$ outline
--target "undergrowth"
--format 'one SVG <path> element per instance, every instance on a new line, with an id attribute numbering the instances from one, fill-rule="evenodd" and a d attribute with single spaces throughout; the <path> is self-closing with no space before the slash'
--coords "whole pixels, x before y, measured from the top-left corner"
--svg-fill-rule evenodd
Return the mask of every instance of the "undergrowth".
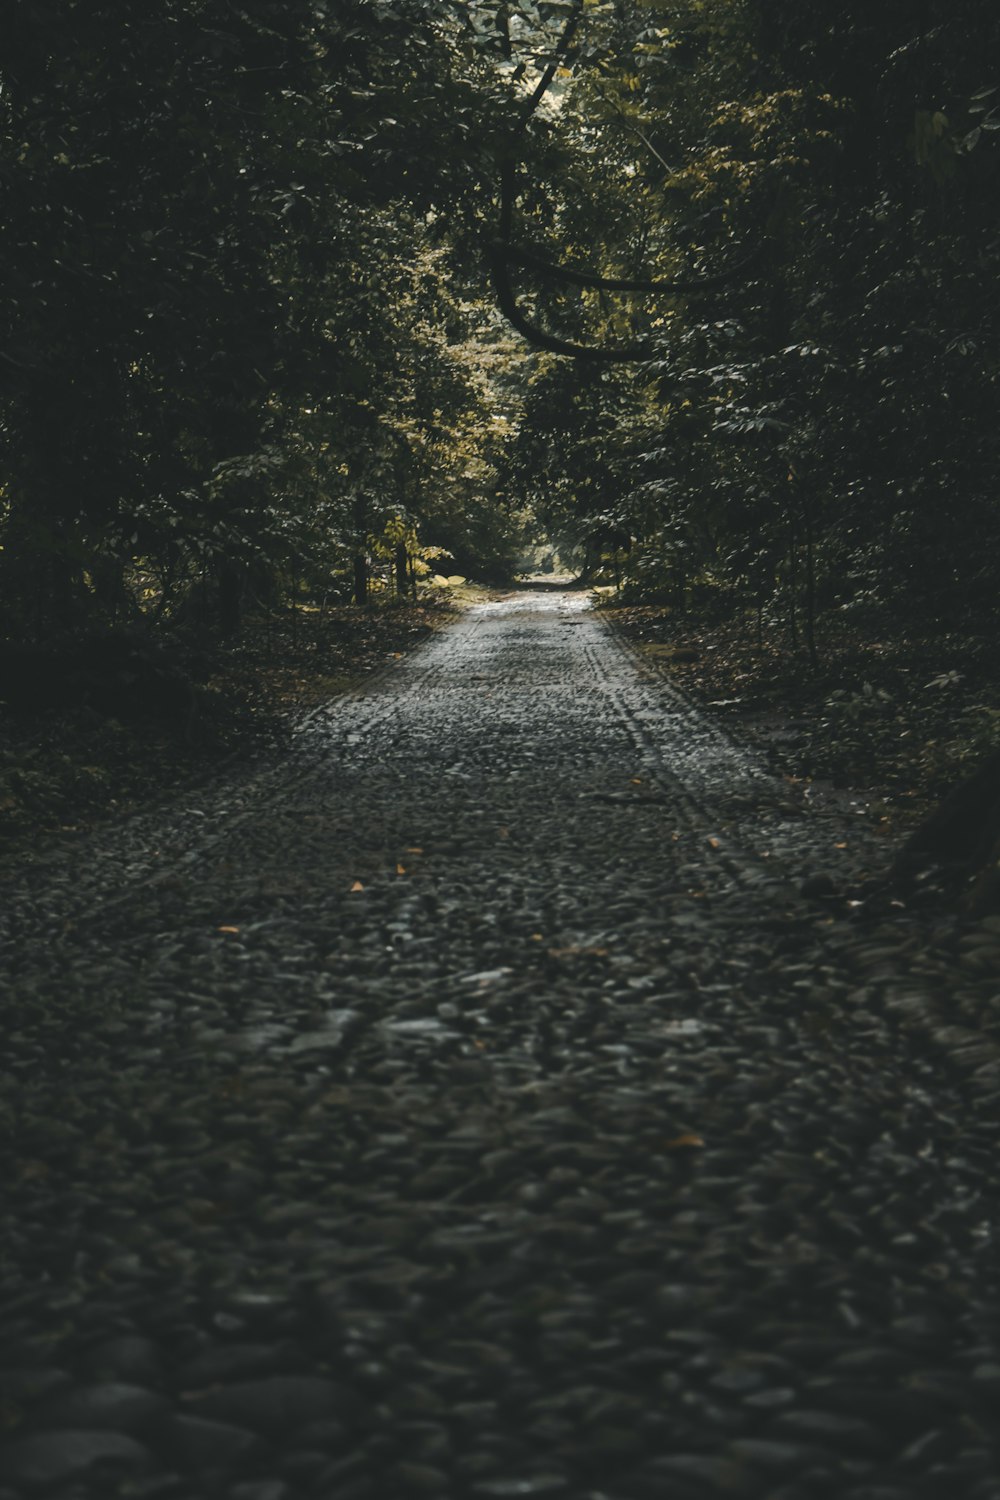
<path id="1" fill-rule="evenodd" d="M 777 642 L 757 644 L 751 631 L 739 622 L 709 624 L 682 617 L 662 606 L 626 606 L 607 601 L 609 615 L 641 649 L 660 661 L 678 683 L 749 737 L 769 747 L 786 774 L 877 792 L 902 826 L 922 815 L 991 750 L 1000 746 L 1000 687 L 994 669 L 996 650 L 993 638 L 957 630 L 914 632 L 883 622 L 867 628 L 832 617 L 823 623 L 820 663 L 812 668 L 804 653 Z"/>
<path id="2" fill-rule="evenodd" d="M 250 619 L 236 641 L 207 650 L 205 682 L 194 686 L 196 712 L 178 717 L 130 715 L 124 702 L 120 716 L 109 716 L 86 706 L 52 707 L 43 712 L 13 712 L 0 703 L 0 859 L 23 859 L 50 837 L 80 835 L 102 819 L 145 808 L 214 771 L 229 760 L 284 742 L 295 714 L 357 687 L 371 672 L 402 656 L 431 631 L 453 617 L 460 603 L 443 590 L 419 604 L 386 604 L 364 609 L 342 606 L 322 611 L 308 608 Z"/>

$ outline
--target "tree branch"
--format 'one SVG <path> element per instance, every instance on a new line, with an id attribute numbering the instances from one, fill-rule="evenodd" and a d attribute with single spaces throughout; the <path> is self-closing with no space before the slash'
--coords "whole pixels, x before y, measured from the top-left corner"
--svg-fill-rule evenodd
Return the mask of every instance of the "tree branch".
<path id="1" fill-rule="evenodd" d="M 508 246 L 506 252 L 508 263 L 532 270 L 545 277 L 585 288 L 598 290 L 662 295 L 691 294 L 725 285 L 758 260 L 762 252 L 758 248 L 725 272 L 712 276 L 690 280 L 682 278 L 667 280 L 636 280 L 609 278 L 548 262 L 528 251 L 515 249 Z"/>
<path id="2" fill-rule="evenodd" d="M 490 271 L 500 311 L 514 329 L 536 347 L 568 357 L 607 362 L 644 362 L 657 353 L 649 344 L 602 347 L 584 345 L 553 335 L 531 323 L 518 304 L 511 278 L 511 266 L 518 265 L 551 279 L 587 289 L 656 295 L 693 294 L 727 284 L 759 256 L 759 249 L 721 275 L 690 280 L 651 281 L 610 278 L 553 264 L 527 251 L 516 251 L 512 244 L 514 209 L 517 195 L 515 148 L 549 88 L 571 44 L 583 14 L 584 0 L 578 0 L 566 21 L 551 58 L 525 104 L 500 163 L 498 231 L 497 240 L 489 250 Z M 662 161 L 655 149 L 643 136 L 644 143 Z"/>
<path id="3" fill-rule="evenodd" d="M 490 269 L 499 309 L 510 325 L 535 347 L 564 356 L 598 362 L 637 363 L 652 359 L 657 351 L 649 345 L 639 345 L 612 347 L 582 345 L 551 334 L 533 325 L 519 307 L 510 277 L 510 261 L 504 247 L 498 244 L 490 250 Z"/>
<path id="4" fill-rule="evenodd" d="M 570 46 L 582 16 L 584 0 L 576 0 L 575 8 L 566 21 L 550 61 L 544 70 L 535 88 L 527 100 L 512 138 L 511 145 L 523 134 L 549 88 Z"/>

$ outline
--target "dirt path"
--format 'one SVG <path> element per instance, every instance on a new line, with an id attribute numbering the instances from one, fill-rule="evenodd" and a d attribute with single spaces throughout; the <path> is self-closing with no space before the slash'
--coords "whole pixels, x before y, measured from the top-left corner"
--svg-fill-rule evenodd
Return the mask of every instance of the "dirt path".
<path id="1" fill-rule="evenodd" d="M 995 1415 L 1000 1389 L 996 1158 L 1000 1053 L 986 1030 L 959 1027 L 963 993 L 986 1018 L 1000 935 L 984 923 L 955 973 L 905 914 L 877 929 L 799 897 L 801 880 L 836 857 L 862 871 L 880 851 L 841 811 L 807 817 L 781 782 L 633 659 L 576 595 L 552 592 L 487 605 L 304 725 L 292 757 L 177 813 L 168 826 L 137 820 L 4 890 L 5 1158 L 0 1295 L 1 1500 L 22 1494 L 262 1500 L 563 1495 L 601 1500 L 702 1497 L 1000 1497 Z"/>

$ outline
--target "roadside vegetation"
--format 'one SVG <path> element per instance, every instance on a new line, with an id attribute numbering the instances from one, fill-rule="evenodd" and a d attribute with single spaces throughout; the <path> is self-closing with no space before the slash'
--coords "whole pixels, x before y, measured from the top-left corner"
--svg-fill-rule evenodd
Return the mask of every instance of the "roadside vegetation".
<path id="1" fill-rule="evenodd" d="M 248 618 L 236 639 L 195 655 L 176 646 L 156 651 L 141 637 L 138 659 L 119 668 L 116 675 L 97 678 L 43 704 L 17 705 L 0 720 L 0 862 L 29 858 L 56 839 L 73 839 L 103 820 L 145 810 L 171 793 L 215 776 L 234 761 L 245 763 L 287 745 L 296 724 L 309 709 L 360 686 L 374 672 L 390 668 L 432 631 L 446 625 L 469 598 L 490 598 L 489 590 L 466 587 L 430 592 L 418 602 L 387 603 L 362 610 L 352 606 L 300 607 L 295 613 Z M 152 681 L 154 698 L 129 704 L 137 681 Z M 100 685 L 105 695 L 96 701 L 90 690 Z"/>

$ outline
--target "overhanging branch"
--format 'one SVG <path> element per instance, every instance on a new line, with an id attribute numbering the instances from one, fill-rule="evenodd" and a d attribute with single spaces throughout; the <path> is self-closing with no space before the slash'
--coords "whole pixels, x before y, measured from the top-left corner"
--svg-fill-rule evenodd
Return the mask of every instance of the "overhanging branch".
<path id="1" fill-rule="evenodd" d="M 648 343 L 606 347 L 586 345 L 551 334 L 532 323 L 518 304 L 511 276 L 512 267 L 519 266 L 551 280 L 591 290 L 628 293 L 652 296 L 693 295 L 728 284 L 758 258 L 761 252 L 756 250 L 725 272 L 710 277 L 655 280 L 613 278 L 550 263 L 528 251 L 515 249 L 512 242 L 514 209 L 517 196 L 516 181 L 517 147 L 569 50 L 583 14 L 584 0 L 576 0 L 548 63 L 524 105 L 500 164 L 498 230 L 497 239 L 488 251 L 490 271 L 500 311 L 515 330 L 536 347 L 568 357 L 603 362 L 642 362 L 654 357 L 657 351 Z"/>
<path id="2" fill-rule="evenodd" d="M 490 252 L 490 269 L 499 309 L 510 325 L 535 347 L 554 353 L 578 359 L 601 362 L 638 363 L 655 357 L 656 350 L 648 345 L 609 347 L 584 345 L 558 337 L 533 325 L 518 305 L 510 274 L 510 260 L 504 246 L 496 245 Z"/>
<path id="3" fill-rule="evenodd" d="M 681 278 L 665 280 L 636 280 L 609 278 L 549 262 L 528 251 L 507 247 L 507 257 L 510 264 L 532 270 L 544 277 L 589 289 L 658 295 L 693 294 L 717 288 L 730 282 L 759 259 L 760 250 L 752 252 L 726 271 L 712 276 L 691 279 Z"/>

